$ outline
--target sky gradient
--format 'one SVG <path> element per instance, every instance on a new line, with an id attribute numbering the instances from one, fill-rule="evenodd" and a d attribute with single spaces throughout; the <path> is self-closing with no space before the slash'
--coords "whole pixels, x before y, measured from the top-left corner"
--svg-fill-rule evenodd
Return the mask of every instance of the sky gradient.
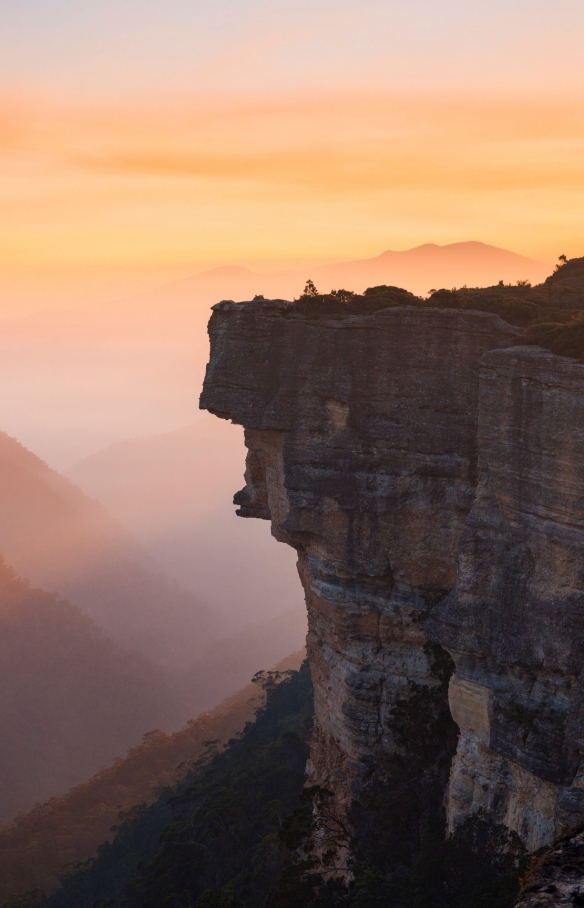
<path id="1" fill-rule="evenodd" d="M 0 242 L 4 285 L 69 270 L 160 269 L 192 270 L 223 263 L 279 264 L 356 258 L 430 242 L 445 243 L 476 239 L 551 262 L 560 254 L 584 253 L 584 5 L 574 0 L 522 0 L 463 3 L 452 0 L 360 0 L 295 0 L 169 0 L 74 1 L 70 0 L 0 0 Z"/>

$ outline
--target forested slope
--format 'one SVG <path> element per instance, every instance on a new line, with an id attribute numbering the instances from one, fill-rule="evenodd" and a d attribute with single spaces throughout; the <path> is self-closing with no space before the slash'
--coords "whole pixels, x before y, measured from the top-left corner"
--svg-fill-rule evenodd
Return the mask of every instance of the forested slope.
<path id="1" fill-rule="evenodd" d="M 145 736 L 144 741 L 83 784 L 77 786 L 61 797 L 51 798 L 47 803 L 38 805 L 29 813 L 19 815 L 14 822 L 0 828 L 0 904 L 16 894 L 35 889 L 49 891 L 57 885 L 58 874 L 67 866 L 86 861 L 94 855 L 98 846 L 114 836 L 112 829 L 124 813 L 139 805 L 149 805 L 157 798 L 162 787 L 175 784 L 204 752 L 208 741 L 226 742 L 243 729 L 246 722 L 253 719 L 255 710 L 264 702 L 265 696 L 260 685 L 250 684 L 213 710 L 190 721 L 186 727 L 171 735 L 156 731 Z M 279 664 L 278 669 L 298 668 L 304 654 L 298 652 Z"/>

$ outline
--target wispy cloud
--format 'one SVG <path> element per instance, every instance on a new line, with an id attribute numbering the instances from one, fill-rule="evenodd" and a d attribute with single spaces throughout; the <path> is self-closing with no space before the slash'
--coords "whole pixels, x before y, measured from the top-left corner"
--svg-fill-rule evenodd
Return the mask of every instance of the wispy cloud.
<path id="1" fill-rule="evenodd" d="M 344 233 L 339 254 L 347 252 L 348 223 L 358 224 L 359 246 L 354 253 L 375 253 L 383 231 L 397 247 L 431 239 L 447 241 L 471 236 L 518 247 L 509 237 L 521 225 L 520 248 L 541 256 L 543 237 L 551 222 L 571 231 L 573 244 L 584 243 L 584 220 L 579 220 L 584 201 L 584 113 L 581 106 L 560 101 L 535 104 L 370 93 L 294 94 L 280 97 L 170 96 L 159 102 L 70 104 L 55 97 L 0 97 L 0 195 L 12 216 L 2 236 L 5 259 L 27 244 L 31 255 L 80 254 L 120 254 L 168 257 L 173 246 L 182 255 L 186 246 L 203 244 L 205 259 L 300 254 L 297 231 L 325 256 Z"/>

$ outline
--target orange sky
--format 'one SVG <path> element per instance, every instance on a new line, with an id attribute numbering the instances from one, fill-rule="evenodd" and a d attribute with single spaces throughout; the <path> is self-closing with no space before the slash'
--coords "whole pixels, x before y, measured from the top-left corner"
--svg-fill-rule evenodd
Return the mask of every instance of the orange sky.
<path id="1" fill-rule="evenodd" d="M 516 0 L 513 10 L 494 0 L 468 9 L 456 0 L 417 0 L 405 10 L 394 2 L 299 3 L 240 0 L 239 6 L 201 1 L 195 19 L 191 4 L 176 0 L 162 6 L 153 2 L 88 3 L 82 12 L 65 0 L 24 0 L 18 11 L 8 11 L 0 47 L 0 264 L 4 286 L 56 273 L 122 269 L 172 275 L 222 263 L 327 261 L 375 255 L 385 249 L 475 239 L 551 262 L 560 254 L 584 254 L 584 108 L 580 94 L 583 71 L 577 31 L 584 21 L 577 3 Z"/>

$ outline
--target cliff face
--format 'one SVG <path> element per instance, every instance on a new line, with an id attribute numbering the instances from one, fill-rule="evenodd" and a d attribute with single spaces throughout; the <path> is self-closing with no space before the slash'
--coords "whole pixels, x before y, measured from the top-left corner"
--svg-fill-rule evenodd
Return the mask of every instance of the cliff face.
<path id="1" fill-rule="evenodd" d="M 584 830 L 580 827 L 571 834 L 563 838 L 530 868 L 527 874 L 522 894 L 516 903 L 516 908 L 566 908 L 566 906 L 581 906 L 584 902 Z"/>
<path id="2" fill-rule="evenodd" d="M 577 706 L 583 619 L 584 458 L 582 445 L 584 368 L 534 348 L 519 348 L 520 332 L 491 314 L 447 310 L 402 308 L 333 321 L 308 321 L 282 300 L 217 304 L 210 322 L 211 355 L 200 406 L 245 426 L 248 451 L 245 488 L 234 497 L 242 516 L 270 519 L 275 537 L 295 547 L 309 614 L 308 650 L 315 689 L 316 727 L 311 756 L 312 781 L 331 788 L 342 810 L 381 752 L 395 747 L 395 707 L 415 687 L 438 687 L 437 661 L 445 648 L 457 663 L 448 700 L 461 733 L 446 799 L 451 826 L 481 806 L 520 834 L 529 847 L 540 847 L 584 813 L 578 758 L 584 723 Z"/>
<path id="3" fill-rule="evenodd" d="M 246 486 L 236 497 L 240 515 L 270 519 L 275 537 L 296 547 L 309 615 L 308 649 L 314 684 L 317 728 L 312 750 L 313 781 L 333 788 L 340 804 L 346 801 L 366 770 L 367 759 L 380 748 L 392 748 L 392 712 L 397 698 L 408 696 L 408 682 L 437 685 L 422 623 L 429 602 L 444 595 L 454 584 L 458 539 L 473 499 L 476 476 L 476 421 L 479 361 L 485 351 L 514 343 L 515 331 L 492 315 L 389 309 L 377 315 L 332 322 L 312 322 L 289 316 L 288 304 L 281 302 L 243 304 L 223 303 L 216 307 L 210 324 L 211 358 L 200 405 L 246 426 L 247 459 Z"/>
<path id="4" fill-rule="evenodd" d="M 480 807 L 518 832 L 533 849 L 552 839 L 584 815 L 584 778 L 579 770 L 580 750 L 584 748 L 580 675 L 584 635 L 584 367 L 535 348 L 518 348 L 486 354 L 481 363 L 478 436 L 479 478 L 474 503 L 461 537 L 455 590 L 433 611 L 426 628 L 430 638 L 447 648 L 457 662 L 450 690 L 451 711 L 462 733 L 451 777 L 448 805 L 451 823 Z"/>

